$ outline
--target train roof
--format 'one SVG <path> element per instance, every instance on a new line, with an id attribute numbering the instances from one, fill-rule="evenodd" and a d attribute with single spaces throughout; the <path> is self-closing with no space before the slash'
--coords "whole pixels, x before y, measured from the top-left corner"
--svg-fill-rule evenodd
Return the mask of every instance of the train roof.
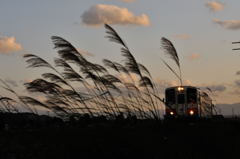
<path id="1" fill-rule="evenodd" d="M 198 87 L 190 86 L 173 86 L 173 87 L 169 87 L 164 90 L 172 89 L 175 88 L 174 89 L 179 87 L 188 88 L 193 88 L 198 89 Z"/>

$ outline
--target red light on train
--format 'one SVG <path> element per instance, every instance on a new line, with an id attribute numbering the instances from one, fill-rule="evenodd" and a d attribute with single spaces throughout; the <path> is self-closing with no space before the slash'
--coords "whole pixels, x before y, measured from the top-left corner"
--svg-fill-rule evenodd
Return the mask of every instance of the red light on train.
<path id="1" fill-rule="evenodd" d="M 192 110 L 190 110 L 189 113 L 190 115 L 194 115 L 196 113 Z"/>
<path id="2" fill-rule="evenodd" d="M 173 109 L 166 109 L 166 114 L 171 116 L 175 116 L 176 115 L 176 111 Z"/>
<path id="3" fill-rule="evenodd" d="M 190 108 L 192 109 L 188 109 L 187 113 L 188 111 L 188 115 L 193 116 L 193 115 L 197 115 L 198 110 L 196 109 L 198 108 Z"/>

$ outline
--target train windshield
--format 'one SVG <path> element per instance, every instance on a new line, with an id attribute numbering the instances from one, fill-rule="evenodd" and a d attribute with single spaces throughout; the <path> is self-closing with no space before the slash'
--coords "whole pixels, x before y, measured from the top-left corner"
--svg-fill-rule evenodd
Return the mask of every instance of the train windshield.
<path id="1" fill-rule="evenodd" d="M 178 104 L 185 104 L 185 95 L 183 94 L 178 94 Z"/>
<path id="2" fill-rule="evenodd" d="M 169 89 L 167 90 L 166 91 L 166 103 L 169 104 L 175 104 L 176 102 L 175 94 L 175 90 L 173 89 Z"/>
<path id="3" fill-rule="evenodd" d="M 195 88 L 188 88 L 187 91 L 187 103 L 191 103 L 192 104 L 197 103 L 197 89 Z"/>

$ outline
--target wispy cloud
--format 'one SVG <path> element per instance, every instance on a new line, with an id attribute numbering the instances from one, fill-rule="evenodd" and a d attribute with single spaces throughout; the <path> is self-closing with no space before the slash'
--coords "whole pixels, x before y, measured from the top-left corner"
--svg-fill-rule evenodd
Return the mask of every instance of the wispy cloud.
<path id="1" fill-rule="evenodd" d="M 22 46 L 16 42 L 16 41 L 15 37 L 8 37 L 0 36 L 0 54 L 8 54 L 13 52 L 22 50 Z"/>
<path id="2" fill-rule="evenodd" d="M 94 55 L 94 54 L 88 51 L 78 48 L 77 49 L 80 53 L 84 55 L 93 57 Z"/>
<path id="3" fill-rule="evenodd" d="M 233 95 L 237 95 L 240 94 L 240 88 L 239 90 L 240 86 L 240 80 L 235 80 L 231 86 L 232 88 L 231 94 Z"/>
<path id="4" fill-rule="evenodd" d="M 179 82 L 177 81 L 172 80 L 168 80 L 156 79 L 155 82 L 156 87 L 157 87 L 160 92 L 160 93 L 164 94 L 166 88 L 170 87 L 179 86 Z M 188 85 L 193 85 L 191 81 L 189 80 L 184 80 L 183 83 L 183 85 L 190 86 Z"/>
<path id="5" fill-rule="evenodd" d="M 26 79 L 18 81 L 20 82 L 20 84 L 28 83 L 34 81 L 31 79 Z"/>
<path id="6" fill-rule="evenodd" d="M 123 2 L 129 3 L 137 1 L 135 0 L 120 0 Z"/>
<path id="7" fill-rule="evenodd" d="M 235 86 L 240 87 L 240 80 L 236 80 L 235 82 Z"/>
<path id="8" fill-rule="evenodd" d="M 196 53 L 192 53 L 194 54 L 190 54 L 189 56 L 186 57 L 190 60 L 197 60 L 201 58 L 200 54 Z"/>
<path id="9" fill-rule="evenodd" d="M 240 29 L 240 20 L 227 20 L 223 21 L 218 19 L 214 19 L 213 22 L 227 29 L 236 30 Z"/>
<path id="10" fill-rule="evenodd" d="M 18 85 L 17 81 L 7 78 L 8 79 L 3 80 L 8 84 L 10 84 L 10 86 L 17 87 L 18 87 Z"/>
<path id="11" fill-rule="evenodd" d="M 107 0 L 110 1 L 119 1 L 127 3 L 131 3 L 136 1 L 138 0 Z"/>
<path id="12" fill-rule="evenodd" d="M 176 82 L 175 81 L 171 81 L 167 80 L 156 79 L 155 84 L 156 86 L 160 92 L 160 93 L 164 93 L 166 88 L 171 87 L 176 85 Z"/>
<path id="13" fill-rule="evenodd" d="M 183 40 L 187 40 L 191 38 L 191 35 L 187 34 L 177 34 L 172 36 L 174 37 L 174 38 Z"/>
<path id="14" fill-rule="evenodd" d="M 150 21 L 148 16 L 145 14 L 139 15 L 141 16 L 136 16 L 126 8 L 121 8 L 117 6 L 113 5 L 109 5 L 99 4 L 91 7 L 86 11 L 82 14 L 81 19 L 82 17 L 82 23 L 89 26 L 100 26 L 104 24 L 105 23 L 110 24 L 112 24 L 129 25 L 127 24 L 138 25 L 146 26 L 150 25 Z"/>
<path id="15" fill-rule="evenodd" d="M 139 78 L 136 74 L 132 74 L 131 72 L 130 76 L 131 74 L 131 78 L 129 78 L 129 76 L 124 74 L 120 74 L 118 77 L 120 80 L 126 83 L 130 83 L 133 81 L 131 80 L 138 81 L 139 79 Z"/>
<path id="16" fill-rule="evenodd" d="M 220 2 L 214 1 L 210 1 L 212 2 L 208 2 L 206 3 L 206 7 L 207 7 L 212 11 L 216 12 L 217 11 L 222 11 L 224 8 L 224 4 Z"/>
<path id="17" fill-rule="evenodd" d="M 226 90 L 227 89 L 225 85 L 220 84 L 218 85 L 213 85 L 205 86 L 209 88 L 214 92 L 222 92 Z"/>

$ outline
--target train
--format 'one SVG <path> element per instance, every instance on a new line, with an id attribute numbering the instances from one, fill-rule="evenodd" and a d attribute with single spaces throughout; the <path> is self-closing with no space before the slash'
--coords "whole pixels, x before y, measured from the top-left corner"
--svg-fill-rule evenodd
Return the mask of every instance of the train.
<path id="1" fill-rule="evenodd" d="M 204 117 L 211 117 L 215 115 L 216 113 L 215 107 L 212 99 L 207 93 L 196 87 L 190 86 L 177 86 L 173 87 L 170 87 L 165 90 L 165 107 L 166 105 L 165 112 L 165 118 L 169 118 L 190 117 L 197 117 L 199 118 Z"/>

